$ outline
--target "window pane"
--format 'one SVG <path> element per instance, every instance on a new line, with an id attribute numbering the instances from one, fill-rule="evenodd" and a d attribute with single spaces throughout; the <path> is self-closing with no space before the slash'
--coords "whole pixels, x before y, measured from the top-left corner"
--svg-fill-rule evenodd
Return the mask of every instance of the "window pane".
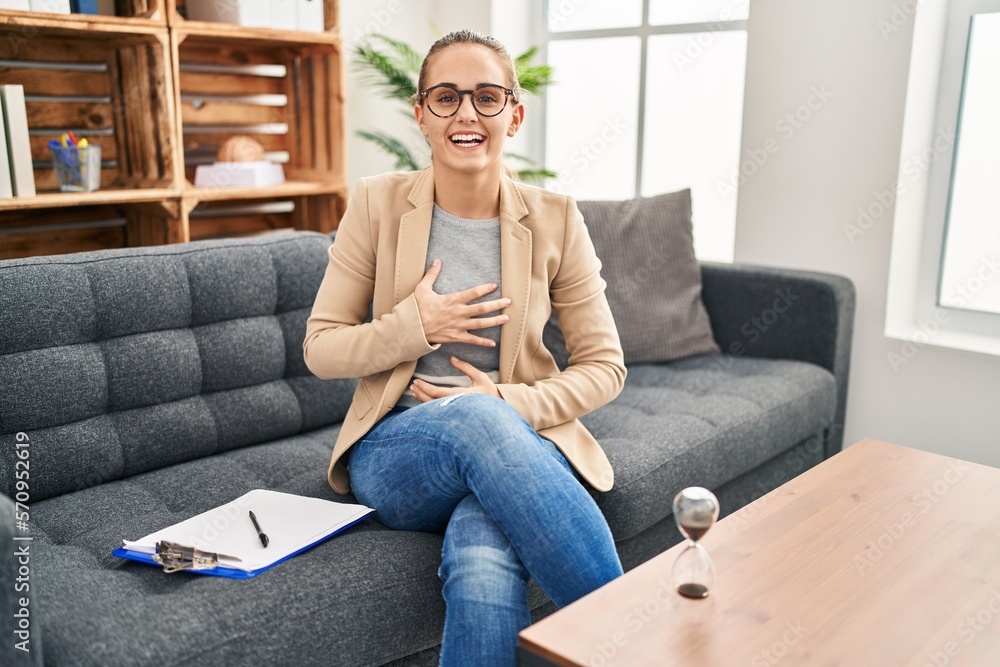
<path id="1" fill-rule="evenodd" d="M 730 20 L 744 20 L 748 18 L 749 6 L 749 0 L 650 0 L 650 12 L 649 21 L 650 25 L 658 25 L 681 24 L 702 22 L 707 23 Z"/>
<path id="2" fill-rule="evenodd" d="M 548 23 L 550 32 L 559 32 L 611 28 L 634 27 L 642 24 L 642 0 L 617 0 L 610 2 L 603 0 L 548 0 Z"/>
<path id="3" fill-rule="evenodd" d="M 548 63 L 554 67 L 556 82 L 546 89 L 546 167 L 560 175 L 546 184 L 553 190 L 570 194 L 579 199 L 623 199 L 635 196 L 636 135 L 637 131 L 640 41 L 637 37 L 557 41 L 549 42 Z"/>
<path id="4" fill-rule="evenodd" d="M 745 30 L 721 33 L 699 33 L 651 36 L 648 47 L 646 105 L 644 127 L 642 195 L 647 196 L 688 188 L 692 189 L 695 248 L 699 259 L 715 261 L 733 261 L 736 208 L 736 193 L 731 175 L 738 170 L 741 133 L 747 36 Z M 704 43 L 699 56 L 693 60 L 688 55 L 691 42 Z"/>
<path id="5" fill-rule="evenodd" d="M 1000 125 L 1000 88 L 995 84 L 1000 77 L 1000 13 L 975 15 L 972 20 L 949 204 L 939 300 L 939 305 L 996 313 L 1000 313 L 1000 205 L 996 188 L 1000 180 Z"/>

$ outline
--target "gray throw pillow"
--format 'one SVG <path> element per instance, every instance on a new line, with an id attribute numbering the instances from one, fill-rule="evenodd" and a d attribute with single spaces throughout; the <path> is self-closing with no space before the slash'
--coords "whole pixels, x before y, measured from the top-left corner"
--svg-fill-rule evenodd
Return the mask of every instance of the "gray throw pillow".
<path id="1" fill-rule="evenodd" d="M 607 284 L 606 294 L 620 335 L 626 364 L 665 362 L 697 354 L 716 353 L 720 351 L 713 338 L 709 319 L 701 298 L 701 271 L 693 247 L 690 188 L 678 192 L 621 201 L 582 201 L 578 204 L 603 267 L 601 273 Z M 568 353 L 554 311 L 544 331 L 544 344 L 552 352 L 561 368 L 568 366 Z"/>

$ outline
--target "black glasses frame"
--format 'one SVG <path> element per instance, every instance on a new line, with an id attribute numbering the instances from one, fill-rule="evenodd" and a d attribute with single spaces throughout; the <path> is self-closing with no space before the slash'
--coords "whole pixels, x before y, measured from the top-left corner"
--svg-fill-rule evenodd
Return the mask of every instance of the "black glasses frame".
<path id="1" fill-rule="evenodd" d="M 429 111 L 434 115 L 441 118 L 446 118 L 455 115 L 461 107 L 464 95 L 469 94 L 474 108 L 478 115 L 485 117 L 493 117 L 500 114 L 505 109 L 509 99 L 513 97 L 516 104 L 517 100 L 515 91 L 498 84 L 494 84 L 484 83 L 477 86 L 475 90 L 461 90 L 456 87 L 449 84 L 439 84 L 428 88 L 419 92 L 419 96 L 426 104 Z M 454 111 L 450 114 L 442 115 L 435 112 L 431 107 L 428 100 L 428 96 L 430 92 L 439 88 L 446 88 L 455 92 L 458 96 L 459 102 Z M 503 106 L 495 113 L 491 114 L 483 113 L 477 106 L 474 93 L 486 87 L 493 87 L 501 89 L 505 94 Z"/>

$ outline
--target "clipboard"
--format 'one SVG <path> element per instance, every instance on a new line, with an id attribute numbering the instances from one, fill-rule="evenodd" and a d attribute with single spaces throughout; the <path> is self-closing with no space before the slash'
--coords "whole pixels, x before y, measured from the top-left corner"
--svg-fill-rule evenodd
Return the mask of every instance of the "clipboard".
<path id="1" fill-rule="evenodd" d="M 157 566 L 162 564 L 156 560 L 157 543 L 165 541 L 188 546 L 219 557 L 217 567 L 185 570 L 193 573 L 237 579 L 250 578 L 323 542 L 365 519 L 374 509 L 362 505 L 336 502 L 257 488 L 230 502 L 153 533 L 133 542 L 126 540 L 111 553 L 116 557 Z M 263 547 L 249 517 L 252 509 L 269 538 L 268 548 Z M 226 560 L 234 556 L 236 561 Z"/>

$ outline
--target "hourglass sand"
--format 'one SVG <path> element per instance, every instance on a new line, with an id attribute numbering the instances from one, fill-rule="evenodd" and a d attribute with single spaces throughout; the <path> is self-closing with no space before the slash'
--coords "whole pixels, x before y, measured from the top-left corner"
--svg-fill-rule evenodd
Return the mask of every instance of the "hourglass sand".
<path id="1" fill-rule="evenodd" d="M 700 487 L 689 487 L 684 489 L 675 496 L 673 503 L 673 513 L 679 530 L 688 540 L 687 545 L 678 557 L 673 569 L 673 579 L 679 593 L 686 597 L 697 599 L 707 597 L 715 579 L 714 567 L 708 554 L 699 541 L 719 517 L 719 503 L 714 494 L 707 489 Z"/>

